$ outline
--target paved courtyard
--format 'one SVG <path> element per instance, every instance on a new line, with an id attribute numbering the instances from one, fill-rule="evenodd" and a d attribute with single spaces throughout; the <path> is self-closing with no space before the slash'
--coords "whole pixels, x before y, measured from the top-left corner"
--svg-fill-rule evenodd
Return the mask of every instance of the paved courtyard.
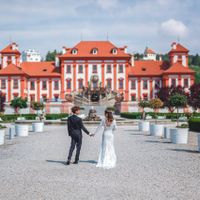
<path id="1" fill-rule="evenodd" d="M 168 142 L 168 140 L 163 140 L 153 137 L 145 136 L 138 132 L 136 127 L 119 127 L 115 135 L 115 141 L 116 153 L 118 158 L 117 167 L 111 170 L 105 170 L 94 167 L 97 159 L 101 136 L 99 134 L 92 139 L 85 134 L 81 155 L 81 160 L 79 165 L 72 165 L 68 166 L 64 165 L 69 147 L 69 139 L 65 126 L 45 126 L 45 133 L 31 133 L 29 137 L 25 138 L 17 138 L 11 141 L 6 141 L 6 145 L 0 147 L 0 200 L 52 200 L 115 200 L 144 200 L 200 200 L 200 153 L 196 153 L 196 145 L 175 145 Z M 89 127 L 90 131 L 94 130 L 94 127 Z"/>

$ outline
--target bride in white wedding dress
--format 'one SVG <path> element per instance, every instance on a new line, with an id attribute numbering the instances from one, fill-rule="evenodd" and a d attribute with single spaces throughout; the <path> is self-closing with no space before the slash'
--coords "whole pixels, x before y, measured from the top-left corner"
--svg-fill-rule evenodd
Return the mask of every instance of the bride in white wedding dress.
<path id="1" fill-rule="evenodd" d="M 103 131 L 102 138 L 102 140 L 99 155 L 98 162 L 96 166 L 97 167 L 105 168 L 107 169 L 114 168 L 116 165 L 116 157 L 114 145 L 114 138 L 113 131 L 116 130 L 116 122 L 113 117 L 112 112 L 106 111 L 105 112 L 105 119 L 102 120 L 99 126 L 96 131 L 96 133 L 100 131 L 101 130 Z"/>

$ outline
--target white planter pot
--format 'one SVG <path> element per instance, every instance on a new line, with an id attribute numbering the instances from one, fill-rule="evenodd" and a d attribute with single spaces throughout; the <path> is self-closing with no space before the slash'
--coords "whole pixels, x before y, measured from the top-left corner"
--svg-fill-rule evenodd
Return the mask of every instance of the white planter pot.
<path id="1" fill-rule="evenodd" d="M 164 138 L 168 139 L 172 138 L 171 137 L 170 131 L 171 127 L 164 127 Z"/>
<path id="2" fill-rule="evenodd" d="M 15 126 L 11 126 L 9 129 L 9 138 L 10 140 L 14 138 L 16 134 L 15 131 Z"/>
<path id="3" fill-rule="evenodd" d="M 153 136 L 154 136 L 155 130 L 155 124 L 150 124 L 150 135 Z"/>
<path id="4" fill-rule="evenodd" d="M 43 132 L 44 128 L 44 123 L 42 122 L 35 122 L 33 123 L 32 124 L 33 132 Z"/>
<path id="5" fill-rule="evenodd" d="M 147 121 L 139 121 L 138 125 L 139 131 L 149 131 L 150 123 Z"/>
<path id="6" fill-rule="evenodd" d="M 187 144 L 188 142 L 188 129 L 186 128 L 172 128 L 170 129 L 171 139 L 172 143 L 177 144 Z"/>
<path id="7" fill-rule="evenodd" d="M 29 125 L 28 127 L 28 125 L 20 124 L 16 124 L 15 127 L 16 136 L 20 136 L 23 137 L 28 136 Z"/>
<path id="8" fill-rule="evenodd" d="M 198 134 L 198 150 L 200 153 L 200 134 Z"/>
<path id="9" fill-rule="evenodd" d="M 154 136 L 161 137 L 163 137 L 164 133 L 164 126 L 161 124 L 155 124 L 154 132 L 155 130 L 154 135 Z"/>
<path id="10" fill-rule="evenodd" d="M 5 129 L 0 129 L 0 145 L 3 145 L 5 141 Z"/>
<path id="11" fill-rule="evenodd" d="M 151 136 L 162 137 L 164 134 L 164 126 L 160 124 L 150 124 L 150 134 Z"/>

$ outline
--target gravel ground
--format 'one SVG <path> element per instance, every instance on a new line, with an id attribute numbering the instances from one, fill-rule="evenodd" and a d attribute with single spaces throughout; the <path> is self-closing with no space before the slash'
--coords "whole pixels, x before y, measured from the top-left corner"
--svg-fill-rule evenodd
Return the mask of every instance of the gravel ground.
<path id="1" fill-rule="evenodd" d="M 45 133 L 31 133 L 29 137 L 25 138 L 16 138 L 11 141 L 6 141 L 6 145 L 0 146 L 0 200 L 77 200 L 75 199 L 83 200 L 144 200 L 200 200 L 200 153 L 196 153 L 196 146 L 192 144 L 188 145 L 176 145 L 172 144 L 167 140 L 163 140 L 153 137 L 143 135 L 137 131 L 136 127 L 118 127 L 118 131 L 115 134 L 115 143 L 116 153 L 118 158 L 117 167 L 114 169 L 107 170 L 96 168 L 95 163 L 97 159 L 101 136 L 97 135 L 93 139 L 84 134 L 84 138 L 81 155 L 81 162 L 77 165 L 72 165 L 68 166 L 64 165 L 68 151 L 69 145 L 69 138 L 67 135 L 65 126 L 45 126 Z M 89 127 L 90 131 L 94 130 L 94 127 Z"/>

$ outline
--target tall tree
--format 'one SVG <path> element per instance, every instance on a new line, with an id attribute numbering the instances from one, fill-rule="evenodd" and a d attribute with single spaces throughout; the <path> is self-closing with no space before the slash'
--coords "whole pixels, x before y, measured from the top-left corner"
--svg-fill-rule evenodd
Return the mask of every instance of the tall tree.
<path id="1" fill-rule="evenodd" d="M 52 51 L 48 51 L 46 57 L 46 61 L 55 61 L 55 59 L 56 55 L 60 55 L 62 53 L 57 51 L 57 50 L 53 50 L 55 51 L 50 52 Z"/>

